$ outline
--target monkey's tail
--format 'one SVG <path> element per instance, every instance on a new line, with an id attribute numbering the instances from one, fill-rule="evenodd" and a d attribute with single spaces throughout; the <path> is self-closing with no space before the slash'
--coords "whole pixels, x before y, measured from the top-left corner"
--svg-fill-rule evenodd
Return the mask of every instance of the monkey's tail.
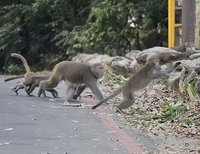
<path id="1" fill-rule="evenodd" d="M 116 96 L 120 93 L 122 92 L 122 87 L 119 88 L 113 92 L 114 93 L 109 96 L 105 98 L 95 105 L 91 107 L 93 108 L 91 109 L 95 109 L 102 104 L 110 99 L 114 98 Z"/>
<path id="2" fill-rule="evenodd" d="M 49 75 L 32 75 L 31 79 L 32 78 L 34 80 L 38 79 L 43 80 L 45 80 L 49 78 Z"/>
<path id="3" fill-rule="evenodd" d="M 26 70 L 26 72 L 31 72 L 30 68 L 25 58 L 21 55 L 17 53 L 11 53 L 11 56 L 14 57 L 18 58 L 22 61 L 24 66 Z"/>
<path id="4" fill-rule="evenodd" d="M 18 75 L 20 76 L 16 76 L 5 79 L 4 82 L 5 82 L 16 79 L 23 78 L 25 76 L 23 75 Z"/>

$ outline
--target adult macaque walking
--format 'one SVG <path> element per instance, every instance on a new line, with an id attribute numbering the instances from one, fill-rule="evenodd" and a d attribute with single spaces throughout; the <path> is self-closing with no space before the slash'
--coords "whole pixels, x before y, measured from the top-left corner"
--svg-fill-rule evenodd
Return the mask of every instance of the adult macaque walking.
<path id="1" fill-rule="evenodd" d="M 90 64 L 67 61 L 63 61 L 59 63 L 53 68 L 53 70 L 51 76 L 46 80 L 40 82 L 39 87 L 38 95 L 40 98 L 40 95 L 45 91 L 43 90 L 48 90 L 53 88 L 57 86 L 60 82 L 62 80 L 64 80 L 67 86 L 66 95 L 66 101 L 68 101 L 79 96 L 82 91 L 87 87 L 89 87 L 92 91 L 95 96 L 100 100 L 102 100 L 103 96 L 97 85 L 97 80 L 102 77 L 103 77 L 105 70 L 103 65 L 99 63 L 88 65 Z M 79 88 L 76 95 L 74 97 L 74 95 L 77 88 L 78 86 Z"/>
<path id="2" fill-rule="evenodd" d="M 122 93 L 123 95 L 123 101 L 117 106 L 118 110 L 118 111 L 122 111 L 122 110 L 132 106 L 135 101 L 135 97 L 134 93 L 137 91 L 142 89 L 146 87 L 152 80 L 166 75 L 176 67 L 174 66 L 168 67 L 165 65 L 160 65 L 159 59 L 152 58 L 148 60 L 147 61 L 143 68 L 141 69 L 126 81 L 123 86 L 122 86 L 116 90 L 109 96 L 105 98 L 91 108 L 94 109 L 101 105 L 103 103 L 113 98 L 119 94 Z"/>
<path id="3" fill-rule="evenodd" d="M 25 77 L 23 78 L 25 79 L 22 84 L 19 84 L 15 86 L 12 90 L 18 95 L 18 90 L 22 89 L 26 89 L 25 90 L 28 95 L 35 89 L 35 87 L 39 86 L 40 81 L 43 80 L 48 79 L 51 73 L 50 71 L 34 72 L 32 72 L 25 58 L 21 55 L 17 53 L 12 53 L 11 56 L 14 57 L 18 58 L 22 61 L 24 66 L 26 70 L 26 73 L 23 75 L 21 75 L 13 77 L 8 78 L 4 80 L 5 82 L 16 79 Z M 49 89 L 48 91 L 52 93 L 53 97 L 58 97 L 58 94 L 56 90 L 54 89 Z M 40 78 L 34 79 L 34 75 L 35 77 L 37 74 L 37 76 L 41 76 Z M 46 96 L 45 92 L 44 95 L 45 96 Z"/>

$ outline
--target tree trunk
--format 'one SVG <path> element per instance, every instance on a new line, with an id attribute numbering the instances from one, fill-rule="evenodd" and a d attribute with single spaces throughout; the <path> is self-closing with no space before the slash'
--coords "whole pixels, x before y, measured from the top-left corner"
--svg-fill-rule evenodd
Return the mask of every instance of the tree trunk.
<path id="1" fill-rule="evenodd" d="M 200 17 L 199 19 L 200 15 L 200 2 L 196 2 L 196 22 L 195 37 L 195 47 L 200 48 Z"/>
<path id="2" fill-rule="evenodd" d="M 195 4 L 195 0 L 183 0 L 182 3 L 182 44 L 185 44 L 187 42 L 193 42 L 194 44 L 195 32 L 195 8 L 196 10 Z"/>

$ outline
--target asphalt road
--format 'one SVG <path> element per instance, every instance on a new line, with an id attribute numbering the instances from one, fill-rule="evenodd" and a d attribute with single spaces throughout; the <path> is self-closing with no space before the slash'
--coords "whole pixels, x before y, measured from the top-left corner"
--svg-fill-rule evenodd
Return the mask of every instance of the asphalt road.
<path id="1" fill-rule="evenodd" d="M 79 107 L 67 107 L 63 105 L 63 101 L 54 101 L 48 98 L 30 97 L 25 94 L 24 90 L 20 90 L 18 97 L 10 89 L 16 85 L 16 80 L 5 83 L 2 76 L 0 78 L 0 150 L 0 154 L 53 154 L 117 154 L 138 153 L 142 153 L 143 149 L 135 142 L 135 139 L 119 128 L 116 123 L 105 115 L 101 114 L 101 110 L 94 111 L 87 107 L 77 108 Z M 57 90 L 59 91 L 59 95 L 64 95 L 65 89 L 62 85 Z M 143 139 L 144 143 L 149 141 L 147 139 Z M 134 135 L 133 131 L 129 133 Z M 151 147 L 148 142 L 148 146 Z"/>

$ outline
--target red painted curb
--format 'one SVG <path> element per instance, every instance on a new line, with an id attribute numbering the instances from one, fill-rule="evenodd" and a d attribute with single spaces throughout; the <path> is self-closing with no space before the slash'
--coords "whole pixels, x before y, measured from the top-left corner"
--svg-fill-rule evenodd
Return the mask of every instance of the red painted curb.
<path id="1" fill-rule="evenodd" d="M 111 131 L 112 131 L 115 136 L 119 139 L 119 141 L 127 151 L 131 154 L 141 154 L 143 153 L 142 149 L 138 146 L 136 142 L 133 141 L 133 140 L 126 132 L 119 128 L 117 124 L 112 118 L 105 114 L 104 113 L 103 115 L 104 111 L 101 107 L 96 108 L 98 109 L 92 110 L 97 113 L 96 114 L 101 120 L 104 125 Z M 96 102 L 92 99 L 82 97 L 83 102 L 85 102 L 85 104 L 91 106 L 95 104 Z"/>

